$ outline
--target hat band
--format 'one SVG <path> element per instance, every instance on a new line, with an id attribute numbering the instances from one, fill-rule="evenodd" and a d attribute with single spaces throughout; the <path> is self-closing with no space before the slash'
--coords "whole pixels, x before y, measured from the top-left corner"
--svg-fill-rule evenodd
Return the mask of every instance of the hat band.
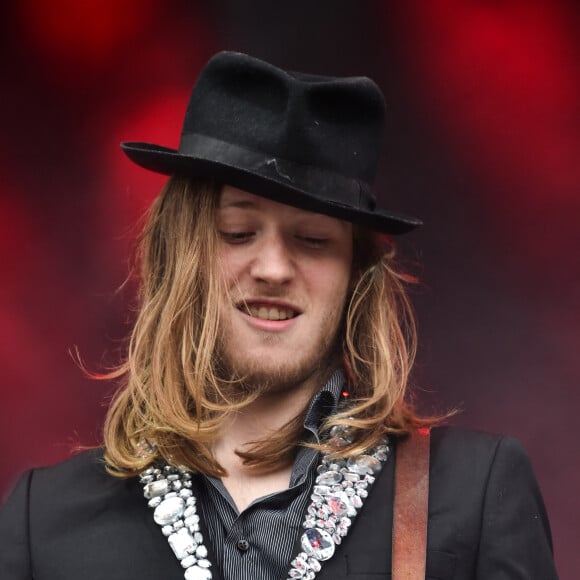
<path id="1" fill-rule="evenodd" d="M 376 199 L 372 192 L 368 183 L 327 170 L 297 163 L 280 157 L 249 149 L 211 137 L 199 134 L 184 133 L 181 138 L 179 154 L 224 165 L 246 173 L 253 174 L 305 193 L 319 201 L 354 209 L 374 212 L 376 205 Z"/>

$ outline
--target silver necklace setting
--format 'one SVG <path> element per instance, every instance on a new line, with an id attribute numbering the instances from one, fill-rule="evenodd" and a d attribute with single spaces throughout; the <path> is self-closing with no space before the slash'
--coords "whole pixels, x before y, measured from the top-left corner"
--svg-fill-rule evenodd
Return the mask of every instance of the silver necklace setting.
<path id="1" fill-rule="evenodd" d="M 197 512 L 196 499 L 191 490 L 192 484 L 191 479 L 193 475 L 185 469 L 166 465 L 162 468 L 152 467 L 143 472 L 140 477 L 144 495 L 148 502 L 149 507 L 154 508 L 153 517 L 155 522 L 161 526 L 161 531 L 167 538 L 170 546 L 184 569 L 184 576 L 186 580 L 211 580 L 211 562 L 207 559 L 208 554 L 199 525 L 200 518 Z"/>
<path id="2" fill-rule="evenodd" d="M 344 459 L 334 459 L 331 454 L 324 453 L 317 469 L 317 474 L 303 526 L 305 530 L 301 538 L 302 551 L 292 561 L 288 577 L 294 579 L 313 580 L 321 569 L 322 563 L 333 556 L 337 547 L 348 533 L 353 519 L 361 509 L 372 485 L 390 453 L 389 441 L 386 437 L 382 442 L 366 454 L 361 454 Z M 337 447 L 351 442 L 347 427 L 335 426 L 330 431 L 330 443 Z"/>
<path id="3" fill-rule="evenodd" d="M 302 551 L 291 561 L 288 579 L 313 580 L 322 567 L 322 563 L 331 558 L 349 531 L 353 520 L 362 507 L 371 487 L 390 453 L 389 440 L 385 437 L 377 446 L 365 453 L 338 460 L 330 453 L 323 453 L 317 472 L 309 506 L 302 526 L 304 530 L 300 540 Z M 184 468 L 167 465 L 161 467 L 150 467 L 140 475 L 144 495 L 153 511 L 153 517 L 184 569 L 184 580 L 212 580 L 211 564 L 200 528 L 200 517 L 197 512 L 196 499 L 192 492 L 192 474 Z M 330 444 L 338 448 L 351 442 L 348 427 L 336 426 L 330 430 Z"/>

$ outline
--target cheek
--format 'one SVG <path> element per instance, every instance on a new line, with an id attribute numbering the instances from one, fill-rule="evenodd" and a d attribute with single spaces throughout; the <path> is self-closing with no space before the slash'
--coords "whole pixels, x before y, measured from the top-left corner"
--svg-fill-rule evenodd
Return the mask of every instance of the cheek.
<path id="1" fill-rule="evenodd" d="M 349 290 L 353 275 L 352 260 L 352 246 L 349 244 L 343 248 L 343 252 L 339 255 L 333 263 L 333 273 L 336 289 L 336 293 L 341 295 L 344 299 Z"/>
<path id="2" fill-rule="evenodd" d="M 240 252 L 232 251 L 233 249 L 225 245 L 220 252 L 219 261 L 221 273 L 227 287 L 230 288 L 239 280 L 244 268 L 244 262 L 243 257 Z"/>
<path id="3" fill-rule="evenodd" d="M 342 309 L 348 292 L 350 280 L 350 267 L 346 268 L 341 260 L 337 263 L 323 267 L 319 265 L 314 266 L 310 273 L 311 287 L 311 291 L 323 308 L 330 310 Z"/>

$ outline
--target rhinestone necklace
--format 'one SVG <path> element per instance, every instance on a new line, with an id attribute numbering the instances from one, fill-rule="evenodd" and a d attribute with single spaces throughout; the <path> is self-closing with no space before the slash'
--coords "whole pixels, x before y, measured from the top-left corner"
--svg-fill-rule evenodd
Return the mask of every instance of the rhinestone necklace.
<path id="1" fill-rule="evenodd" d="M 328 451 L 322 454 L 305 519 L 302 525 L 305 530 L 300 540 L 302 551 L 291 561 L 288 579 L 314 580 L 323 563 L 334 555 L 336 548 L 348 533 L 353 519 L 361 509 L 372 485 L 390 453 L 389 441 L 386 437 L 382 442 L 368 452 L 345 459 L 335 459 Z M 184 569 L 184 579 L 189 580 L 212 580 L 211 564 L 200 528 L 200 517 L 197 512 L 196 499 L 192 492 L 192 474 L 184 468 L 166 465 L 149 468 L 140 475 L 143 491 L 149 506 L 154 509 L 153 518 L 167 538 L 170 546 Z M 336 426 L 330 430 L 330 444 L 338 448 L 352 441 L 346 427 Z"/>

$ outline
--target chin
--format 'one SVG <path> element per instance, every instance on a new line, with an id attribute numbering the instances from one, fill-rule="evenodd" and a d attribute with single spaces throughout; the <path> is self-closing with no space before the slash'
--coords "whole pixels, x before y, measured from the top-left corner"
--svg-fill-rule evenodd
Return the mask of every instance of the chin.
<path id="1" fill-rule="evenodd" d="M 240 378 L 244 386 L 251 390 L 259 389 L 265 392 L 281 392 L 292 389 L 303 383 L 320 370 L 318 364 L 313 364 L 312 360 L 296 361 L 295 356 L 289 365 L 289 355 L 291 350 L 275 356 L 267 351 L 259 354 L 242 358 L 238 352 L 235 358 L 226 357 L 224 362 L 231 370 L 231 376 Z"/>

